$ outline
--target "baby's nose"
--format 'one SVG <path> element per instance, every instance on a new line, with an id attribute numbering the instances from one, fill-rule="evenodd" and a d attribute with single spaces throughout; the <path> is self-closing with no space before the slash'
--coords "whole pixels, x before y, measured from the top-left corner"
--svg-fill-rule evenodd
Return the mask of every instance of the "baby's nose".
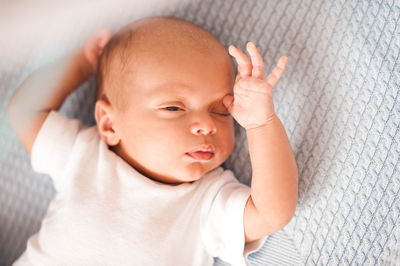
<path id="1" fill-rule="evenodd" d="M 190 129 L 192 134 L 197 135 L 211 135 L 216 133 L 216 126 L 214 122 L 211 118 L 207 117 L 209 118 L 202 117 L 201 119 L 198 119 L 194 122 L 192 124 Z"/>

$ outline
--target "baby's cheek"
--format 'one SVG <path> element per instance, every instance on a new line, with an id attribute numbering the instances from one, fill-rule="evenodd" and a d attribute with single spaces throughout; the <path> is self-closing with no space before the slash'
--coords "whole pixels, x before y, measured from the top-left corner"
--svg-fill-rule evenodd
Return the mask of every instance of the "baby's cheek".
<path id="1" fill-rule="evenodd" d="M 230 126 L 228 126 L 224 128 L 224 131 L 220 138 L 220 144 L 223 148 L 224 158 L 225 156 L 224 160 L 232 153 L 234 146 L 235 139 L 234 130 L 233 124 Z"/>
<path id="2" fill-rule="evenodd" d="M 235 139 L 234 134 L 235 133 L 232 133 L 229 139 L 228 144 L 229 144 L 227 150 L 229 151 L 227 151 L 228 153 L 228 157 L 231 154 L 234 148 Z"/>

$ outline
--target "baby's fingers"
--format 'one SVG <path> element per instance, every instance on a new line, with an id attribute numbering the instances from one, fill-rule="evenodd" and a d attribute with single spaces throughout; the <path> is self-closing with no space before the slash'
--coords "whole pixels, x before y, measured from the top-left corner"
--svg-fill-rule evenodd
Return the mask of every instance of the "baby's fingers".
<path id="1" fill-rule="evenodd" d="M 256 47 L 252 42 L 248 42 L 247 45 L 247 50 L 251 57 L 252 67 L 252 77 L 263 79 L 264 77 L 264 65 L 263 60 Z"/>
<path id="2" fill-rule="evenodd" d="M 224 95 L 223 102 L 224 105 L 231 114 L 232 111 L 232 106 L 234 101 L 234 97 L 231 95 L 226 95 L 225 97 Z"/>
<path id="3" fill-rule="evenodd" d="M 108 42 L 110 41 L 113 35 L 113 33 L 111 29 L 102 29 L 95 32 L 96 43 L 97 41 L 98 54 L 100 55 Z"/>
<path id="4" fill-rule="evenodd" d="M 230 55 L 233 56 L 238 64 L 238 76 L 242 77 L 241 78 L 249 76 L 251 76 L 252 69 L 252 65 L 250 59 L 240 50 L 232 45 L 230 45 L 229 50 Z"/>
<path id="5" fill-rule="evenodd" d="M 283 73 L 286 66 L 287 61 L 287 57 L 286 56 L 282 56 L 279 60 L 277 64 L 273 70 L 268 76 L 265 80 L 266 80 L 268 84 L 272 87 L 274 87 L 281 77 Z"/>

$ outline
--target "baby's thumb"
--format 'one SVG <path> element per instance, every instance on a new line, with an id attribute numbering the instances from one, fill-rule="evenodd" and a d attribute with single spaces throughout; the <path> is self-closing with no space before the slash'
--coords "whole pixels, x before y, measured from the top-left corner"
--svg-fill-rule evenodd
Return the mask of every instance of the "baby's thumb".
<path id="1" fill-rule="evenodd" d="M 234 97 L 231 95 L 226 95 L 223 99 L 222 101 L 224 105 L 231 114 L 231 112 L 234 100 Z"/>

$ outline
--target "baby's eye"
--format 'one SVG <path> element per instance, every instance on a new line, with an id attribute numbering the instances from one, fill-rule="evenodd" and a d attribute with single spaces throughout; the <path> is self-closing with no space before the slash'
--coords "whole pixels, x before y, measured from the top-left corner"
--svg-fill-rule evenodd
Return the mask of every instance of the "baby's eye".
<path id="1" fill-rule="evenodd" d="M 230 115 L 229 111 L 223 106 L 217 106 L 216 108 L 212 108 L 215 110 L 211 110 L 211 113 L 215 115 L 217 115 L 223 117 L 229 117 Z"/>
<path id="2" fill-rule="evenodd" d="M 173 111 L 173 112 L 177 111 L 181 111 L 182 110 L 183 112 L 183 109 L 179 107 L 175 106 L 166 106 L 168 107 L 164 107 L 163 109 L 169 111 Z"/>
<path id="3" fill-rule="evenodd" d="M 225 117 L 229 117 L 230 115 L 230 113 L 225 113 L 213 112 L 214 114 Z"/>

